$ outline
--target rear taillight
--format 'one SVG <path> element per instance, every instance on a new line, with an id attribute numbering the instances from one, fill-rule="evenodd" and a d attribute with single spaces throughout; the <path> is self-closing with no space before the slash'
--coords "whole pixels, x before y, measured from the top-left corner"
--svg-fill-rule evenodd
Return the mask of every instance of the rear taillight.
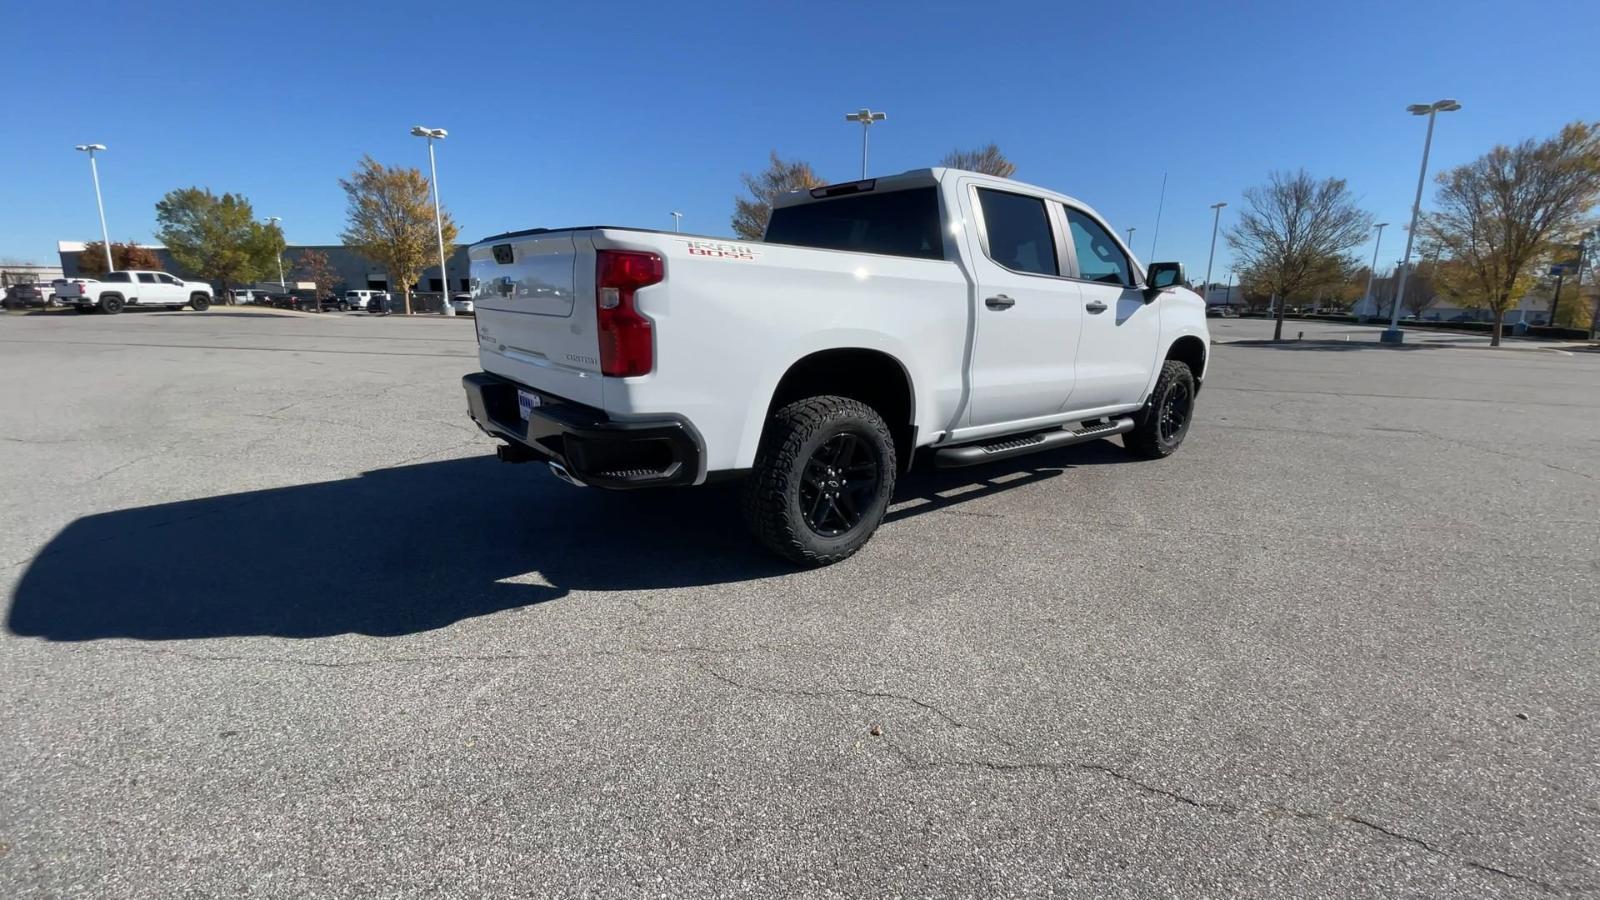
<path id="1" fill-rule="evenodd" d="M 616 377 L 629 377 L 647 374 L 653 369 L 653 333 L 651 321 L 636 310 L 635 289 L 663 281 L 664 273 L 662 258 L 654 253 L 600 250 L 597 254 L 596 299 L 599 340 L 599 356 L 602 375 Z"/>

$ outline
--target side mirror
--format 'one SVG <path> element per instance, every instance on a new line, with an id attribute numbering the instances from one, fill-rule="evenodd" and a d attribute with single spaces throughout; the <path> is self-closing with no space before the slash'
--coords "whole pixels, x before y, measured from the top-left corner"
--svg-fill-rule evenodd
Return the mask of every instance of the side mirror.
<path id="1" fill-rule="evenodd" d="M 1160 262 L 1151 264 L 1147 271 L 1147 284 L 1144 294 L 1146 303 L 1151 302 L 1164 290 L 1182 285 L 1186 282 L 1183 264 L 1179 262 Z"/>

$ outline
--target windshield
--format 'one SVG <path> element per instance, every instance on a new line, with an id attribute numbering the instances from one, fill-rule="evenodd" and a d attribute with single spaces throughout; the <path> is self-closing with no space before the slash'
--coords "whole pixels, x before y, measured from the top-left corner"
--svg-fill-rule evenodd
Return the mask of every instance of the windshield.
<path id="1" fill-rule="evenodd" d="M 945 259 L 936 187 L 929 186 L 885 193 L 870 192 L 773 209 L 764 240 L 770 243 L 931 259 Z"/>

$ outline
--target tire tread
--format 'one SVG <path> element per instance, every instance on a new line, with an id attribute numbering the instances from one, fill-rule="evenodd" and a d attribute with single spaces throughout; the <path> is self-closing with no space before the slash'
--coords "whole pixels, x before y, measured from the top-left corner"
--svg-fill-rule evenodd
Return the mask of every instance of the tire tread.
<path id="1" fill-rule="evenodd" d="M 833 395 L 820 395 L 795 401 L 775 412 L 769 420 L 750 476 L 744 485 L 742 507 L 747 524 L 760 542 L 783 557 L 807 566 L 824 566 L 844 560 L 859 550 L 866 542 L 864 538 L 835 552 L 818 552 L 787 514 L 786 505 L 796 461 L 806 443 L 820 430 L 842 417 L 863 419 L 879 433 L 888 452 L 889 464 L 880 475 L 888 491 L 892 492 L 896 467 L 893 439 L 886 425 L 876 411 L 860 401 Z"/>

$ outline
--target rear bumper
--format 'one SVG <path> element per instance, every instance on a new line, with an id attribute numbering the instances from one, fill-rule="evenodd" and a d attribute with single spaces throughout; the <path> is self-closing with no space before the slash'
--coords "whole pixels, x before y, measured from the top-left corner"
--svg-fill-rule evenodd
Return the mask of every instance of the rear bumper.
<path id="1" fill-rule="evenodd" d="M 675 418 L 644 420 L 611 420 L 601 411 L 540 392 L 484 371 L 465 375 L 462 380 L 471 417 L 487 433 L 561 465 L 573 478 L 589 486 L 617 489 L 694 484 L 699 478 L 704 453 L 697 437 L 685 421 Z M 532 409 L 526 422 L 519 415 L 518 389 L 539 394 L 543 404 Z"/>

